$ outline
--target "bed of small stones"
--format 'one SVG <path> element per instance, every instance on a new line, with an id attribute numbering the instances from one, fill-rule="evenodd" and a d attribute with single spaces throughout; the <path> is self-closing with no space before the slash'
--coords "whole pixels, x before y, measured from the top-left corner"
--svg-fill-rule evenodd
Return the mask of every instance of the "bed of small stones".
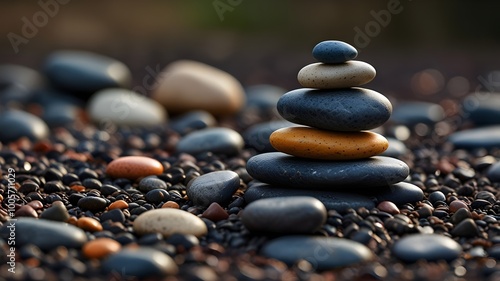
<path id="1" fill-rule="evenodd" d="M 121 247 L 134 244 L 151 246 L 171 256 L 179 267 L 179 273 L 165 280 L 418 280 L 478 280 L 483 278 L 495 280 L 500 273 L 496 260 L 499 256 L 500 229 L 497 221 L 500 207 L 497 197 L 497 184 L 492 184 L 484 174 L 492 162 L 492 157 L 499 157 L 500 151 L 477 150 L 472 152 L 461 150 L 450 150 L 448 144 L 431 141 L 430 137 L 415 137 L 408 145 L 412 150 L 402 157 L 412 166 L 411 182 L 425 190 L 425 200 L 399 207 L 400 214 L 391 215 L 392 210 L 368 209 L 352 209 L 343 214 L 329 210 L 327 222 L 317 234 L 327 236 L 351 238 L 360 228 L 369 229 L 366 244 L 376 255 L 375 261 L 317 273 L 309 262 L 303 261 L 289 268 L 281 262 L 265 258 L 257 254 L 262 245 L 273 237 L 252 234 L 243 226 L 238 215 L 246 206 L 242 196 L 251 177 L 245 172 L 245 161 L 256 152 L 252 149 L 245 149 L 237 156 L 229 157 L 208 153 L 193 156 L 186 154 L 175 155 L 169 153 L 180 136 L 167 128 L 157 128 L 153 131 L 120 131 L 105 142 L 98 139 L 102 133 L 88 126 L 84 131 L 61 129 L 52 136 L 50 141 L 34 143 L 24 140 L 3 147 L 0 153 L 0 162 L 7 170 L 10 166 L 17 171 L 16 196 L 16 216 L 49 218 L 55 220 L 69 216 L 69 220 L 84 229 L 90 238 L 106 237 L 118 241 Z M 3 242 L 0 269 L 3 276 L 19 280 L 71 280 L 100 279 L 120 280 L 120 274 L 103 273 L 99 260 L 86 258 L 81 249 L 69 249 L 62 247 L 42 251 L 39 247 L 28 245 L 18 250 L 16 274 L 7 276 L 6 258 L 8 247 Z M 420 262 L 405 265 L 391 254 L 391 246 L 402 236 L 409 233 L 428 232 L 431 230 L 451 237 L 462 245 L 463 251 L 459 258 L 451 262 Z M 166 203 L 202 217 L 209 230 L 207 235 L 197 238 L 192 235 L 177 235 L 167 238 L 154 234 L 137 237 L 132 228 L 134 219 L 144 211 L 163 207 Z M 231 170 L 237 172 L 241 180 L 240 185 L 228 205 L 209 215 L 186 199 L 186 186 L 189 181 L 206 173 L 221 170 Z M 166 194 L 148 192 L 149 186 L 123 179 L 113 180 L 105 175 L 106 164 L 115 154 L 144 155 L 158 159 L 166 170 L 158 177 L 166 187 Z M 457 213 L 459 207 L 448 204 L 456 197 L 466 203 L 466 208 Z M 89 202 L 86 208 L 76 199 L 90 194 L 97 202 Z M 465 218 L 471 218 L 475 222 L 453 231 L 455 225 Z M 8 224 L 7 206 L 3 202 L 0 217 L 3 224 Z M 81 144 L 71 153 L 66 149 L 75 138 Z M 66 209 L 49 213 L 57 201 L 61 201 Z M 17 233 L 18 238 L 34 239 L 34 232 Z M 4 176 L 0 193 L 6 196 L 8 183 Z M 83 217 L 94 218 L 94 223 L 77 222 Z M 112 210 L 122 210 L 112 212 L 111 205 L 119 203 L 124 205 Z M 102 201 L 104 206 L 91 206 Z M 53 237 L 37 237 L 48 240 Z"/>
<path id="2" fill-rule="evenodd" d="M 192 73 L 213 71 L 205 66 L 190 62 L 176 63 L 176 78 L 161 86 L 156 100 L 166 99 L 161 92 L 169 92 L 172 81 L 181 81 L 193 96 L 185 100 L 185 106 L 200 106 L 194 98 L 200 91 L 188 79 L 203 79 L 203 91 L 208 95 L 212 91 L 228 105 L 217 101 L 204 111 L 183 110 L 190 113 L 168 119 L 165 109 L 152 100 L 138 97 L 127 89 L 127 84 L 111 79 L 110 84 L 100 85 L 110 62 L 99 57 L 94 65 L 89 62 L 94 56 L 63 53 L 63 69 L 52 75 L 52 80 L 73 69 L 78 70 L 68 85 L 78 89 L 92 85 L 81 80 L 98 81 L 96 88 L 121 87 L 99 91 L 89 102 L 87 110 L 63 98 L 70 94 L 48 93 L 22 97 L 20 90 L 9 92 L 10 83 L 20 77 L 31 77 L 32 72 L 10 66 L 0 68 L 0 78 L 4 79 L 0 99 L 10 101 L 2 103 L 0 122 L 0 163 L 2 176 L 0 187 L 0 277 L 9 280 L 496 280 L 500 278 L 500 237 L 498 188 L 500 184 L 500 131 L 499 126 L 469 130 L 473 121 L 477 126 L 496 125 L 500 111 L 491 104 L 500 104 L 500 96 L 493 94 L 486 97 L 466 117 L 455 113 L 443 119 L 443 109 L 434 104 L 418 103 L 396 104 L 391 121 L 378 130 L 389 139 L 389 154 L 405 162 L 412 172 L 405 181 L 420 188 L 424 194 L 423 200 L 397 206 L 389 201 L 376 202 L 373 208 L 344 208 L 346 212 L 328 211 L 325 222 L 317 229 L 312 219 L 323 219 L 323 209 L 312 198 L 283 205 L 247 204 L 244 197 L 253 179 L 246 170 L 246 161 L 258 154 L 271 151 L 269 136 L 273 131 L 292 124 L 279 118 L 275 105 L 284 91 L 267 85 L 247 88 L 245 93 L 234 79 L 220 72 L 220 80 L 229 79 L 225 87 L 238 96 L 220 95 L 220 87 L 209 87 L 218 82 Z M 243 218 L 246 209 L 268 225 L 270 220 L 255 210 L 256 206 L 280 213 L 278 223 L 260 229 L 286 229 L 297 234 L 301 228 L 315 231 L 299 238 L 283 238 L 286 233 L 261 233 L 249 229 Z M 11 272 L 10 226 L 15 218 L 15 273 Z M 291 253 L 289 258 L 306 253 L 311 255 L 290 264 L 271 258 L 282 252 Z M 117 127 L 103 126 L 102 119 L 119 123 Z M 168 95 L 168 104 L 184 98 Z M 227 108 L 231 111 L 225 118 L 216 115 Z M 6 111 L 7 104 L 25 111 Z M 343 238 L 317 241 L 309 237 Z M 122 100 L 124 107 L 116 107 L 115 100 Z M 213 99 L 213 95 L 202 102 L 205 106 Z M 134 109 L 124 116 L 122 109 Z M 302 216 L 309 221 L 295 223 Z M 400 132 L 409 132 L 411 136 L 402 136 Z M 241 97 L 247 95 L 246 105 Z"/>

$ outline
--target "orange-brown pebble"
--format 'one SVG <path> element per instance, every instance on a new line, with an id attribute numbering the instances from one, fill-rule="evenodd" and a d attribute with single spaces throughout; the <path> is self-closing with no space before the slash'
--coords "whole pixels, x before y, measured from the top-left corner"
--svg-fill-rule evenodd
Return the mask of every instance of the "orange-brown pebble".
<path id="1" fill-rule="evenodd" d="M 280 151 L 294 156 L 314 159 L 335 160 L 349 160 L 366 158 L 380 154 L 388 148 L 388 142 L 386 138 L 376 133 L 367 131 L 357 132 L 345 132 L 329 131 L 308 127 L 286 127 L 273 132 L 270 137 L 270 142 L 274 148 Z"/>
<path id="2" fill-rule="evenodd" d="M 68 219 L 67 223 L 69 223 L 69 224 L 77 226 L 78 219 L 74 216 L 72 216 Z"/>
<path id="3" fill-rule="evenodd" d="M 135 180 L 139 178 L 144 177 L 151 175 L 158 175 L 163 172 L 163 168 L 162 164 L 158 161 L 152 158 L 141 156 L 124 156 L 126 157 L 121 157 L 114 160 L 109 163 L 106 170 L 107 175 L 113 178 L 126 178 L 131 180 Z"/>
<path id="4" fill-rule="evenodd" d="M 449 208 L 450 212 L 454 213 L 459 210 L 459 209 L 464 208 L 468 210 L 470 210 L 469 209 L 466 203 L 460 200 L 454 200 L 449 204 Z"/>
<path id="5" fill-rule="evenodd" d="M 381 201 L 377 206 L 377 207 L 379 210 L 393 215 L 401 213 L 400 212 L 400 211 L 396 205 L 393 202 L 389 201 Z"/>
<path id="6" fill-rule="evenodd" d="M 106 238 L 98 238 L 94 240 L 88 242 L 82 247 L 82 251 L 85 257 L 92 259 L 101 259 L 106 257 L 111 254 L 118 252 L 121 248 L 121 244 L 118 242 L 110 238 Z"/>
<path id="7" fill-rule="evenodd" d="M 173 201 L 169 201 L 165 202 L 162 206 L 162 208 L 173 208 L 178 209 L 180 208 L 179 204 Z"/>
<path id="8" fill-rule="evenodd" d="M 71 190 L 79 192 L 81 192 L 85 191 L 85 187 L 81 185 L 73 185 L 69 188 L 71 188 Z"/>
<path id="9" fill-rule="evenodd" d="M 26 204 L 32 207 L 33 209 L 38 210 L 43 208 L 43 203 L 41 201 L 37 200 L 33 200 Z"/>
<path id="10" fill-rule="evenodd" d="M 229 216 L 227 212 L 218 204 L 218 203 L 214 202 L 202 213 L 202 217 L 206 218 L 214 222 L 217 222 L 221 220 L 227 219 Z"/>
<path id="11" fill-rule="evenodd" d="M 88 217 L 80 217 L 77 222 L 77 226 L 82 229 L 91 232 L 102 231 L 103 229 L 102 225 L 96 220 L 92 218 Z"/>
<path id="12" fill-rule="evenodd" d="M 4 198 L 3 197 L 0 193 L 0 202 L 2 202 Z"/>
<path id="13" fill-rule="evenodd" d="M 117 200 L 109 205 L 108 209 L 110 210 L 117 209 L 125 209 L 129 207 L 128 203 L 126 201 L 122 200 Z"/>

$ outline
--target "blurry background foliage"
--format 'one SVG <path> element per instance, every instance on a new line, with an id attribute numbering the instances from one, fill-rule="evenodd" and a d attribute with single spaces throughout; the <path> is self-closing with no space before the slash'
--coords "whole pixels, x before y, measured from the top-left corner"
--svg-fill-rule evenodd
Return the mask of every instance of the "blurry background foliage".
<path id="1" fill-rule="evenodd" d="M 17 63 L 39 69 L 44 59 L 51 51 L 64 48 L 89 50 L 120 59 L 132 69 L 136 82 L 146 75 L 145 67 L 165 66 L 172 61 L 185 58 L 198 60 L 226 70 L 237 77 L 245 86 L 262 83 L 268 83 L 291 89 L 299 87 L 295 77 L 300 68 L 314 61 L 310 51 L 316 43 L 329 39 L 342 40 L 355 45 L 355 26 L 362 30 L 374 19 L 373 14 L 386 9 L 389 1 L 346 1 L 322 0 L 308 1 L 274 0 L 179 0 L 173 1 L 157 0 L 71 1 L 59 6 L 59 10 L 27 43 L 19 45 L 19 53 L 15 54 L 7 35 L 12 32 L 22 36 L 23 17 L 30 19 L 41 8 L 37 1 L 2 0 L 0 4 L 0 63 Z M 400 0 L 402 12 L 392 15 L 389 24 L 381 29 L 361 51 L 358 58 L 371 64 L 378 70 L 378 77 L 367 86 L 389 95 L 430 100 L 443 98 L 447 93 L 446 82 L 455 77 L 464 77 L 470 84 L 464 86 L 472 89 L 479 83 L 477 77 L 500 68 L 500 23 L 499 19 L 500 1 L 447 1 Z M 433 68 L 439 74 L 437 91 L 431 95 L 424 95 L 411 86 L 416 74 Z M 237 4 L 220 17 L 215 7 L 218 3 Z"/>

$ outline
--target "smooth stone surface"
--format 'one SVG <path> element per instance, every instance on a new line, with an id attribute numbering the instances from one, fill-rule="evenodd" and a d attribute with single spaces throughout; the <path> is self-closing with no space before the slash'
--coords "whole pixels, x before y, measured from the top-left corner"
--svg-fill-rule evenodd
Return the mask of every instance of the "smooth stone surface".
<path id="1" fill-rule="evenodd" d="M 68 125 L 72 124 L 80 118 L 83 114 L 83 109 L 79 107 L 73 105 L 69 103 L 64 103 L 60 102 L 44 107 L 42 116 L 41 116 L 48 126 L 52 127 L 56 127 Z"/>
<path id="2" fill-rule="evenodd" d="M 194 110 L 204 110 L 212 114 L 217 116 L 234 114 L 244 106 L 245 102 L 245 93 L 240 83 L 233 76 L 228 73 L 208 65 L 194 61 L 182 60 L 171 63 L 158 76 L 158 85 L 151 97 L 156 100 L 166 107 L 167 111 L 175 114 L 188 112 Z"/>
<path id="3" fill-rule="evenodd" d="M 169 236 L 175 233 L 190 234 L 200 237 L 207 233 L 207 228 L 203 220 L 192 214 L 182 210 L 171 208 L 162 208 L 147 211 L 138 216 L 135 220 L 133 226 L 135 232 L 141 235 L 152 233 L 160 233 L 165 236 Z"/>
<path id="4" fill-rule="evenodd" d="M 333 64 L 315 63 L 307 65 L 300 70 L 297 76 L 298 82 L 304 87 L 322 89 L 327 89 L 346 88 L 360 86 L 366 84 L 375 78 L 376 74 L 376 70 L 370 65 L 361 61 L 349 61 L 339 64 Z"/>
<path id="5" fill-rule="evenodd" d="M 400 124 L 411 126 L 418 124 L 418 123 L 431 124 L 437 123 L 445 118 L 445 113 L 443 108 L 438 104 L 431 103 L 425 102 L 406 102 L 398 104 L 394 108 L 393 114 L 390 119 L 393 123 Z"/>
<path id="6" fill-rule="evenodd" d="M 204 174 L 189 182 L 187 186 L 187 194 L 190 200 L 192 200 L 195 205 L 206 209 L 211 203 L 215 202 L 223 205 L 227 205 L 231 199 L 235 191 L 239 188 L 240 180 L 238 174 L 232 171 L 224 170 L 226 171 L 217 171 Z"/>
<path id="7" fill-rule="evenodd" d="M 199 110 L 195 111 L 189 112 L 177 117 L 170 122 L 170 128 L 182 135 L 185 135 L 191 132 L 207 128 L 216 126 L 217 122 L 214 116 L 208 112 Z"/>
<path id="8" fill-rule="evenodd" d="M 119 251 L 122 247 L 120 243 L 113 239 L 109 238 L 98 238 L 88 242 L 82 248 L 82 252 L 85 257 L 92 259 L 101 259 Z"/>
<path id="9" fill-rule="evenodd" d="M 260 199 L 251 203 L 244 208 L 241 219 L 246 228 L 253 232 L 292 234 L 300 234 L 313 233 L 321 227 L 326 222 L 327 216 L 327 211 L 322 202 L 315 198 L 304 196 L 297 196 L 293 197 L 281 197 Z"/>
<path id="10" fill-rule="evenodd" d="M 64 50 L 55 52 L 50 55 L 45 62 L 44 66 L 44 70 L 49 80 L 55 87 L 76 95 L 87 100 L 89 95 L 101 89 L 117 87 L 120 88 L 127 88 L 131 85 L 132 77 L 130 71 L 126 65 L 112 58 L 89 52 Z"/>
<path id="11" fill-rule="evenodd" d="M 347 161 L 328 161 L 314 160 L 294 157 L 279 152 L 256 155 L 247 161 L 247 171 L 254 179 L 271 184 L 286 186 L 292 188 L 319 189 L 335 190 L 342 187 L 346 187 L 359 188 L 369 186 L 385 186 L 402 181 L 409 175 L 409 167 L 403 162 L 397 159 L 388 157 L 377 156 L 366 159 Z"/>
<path id="12" fill-rule="evenodd" d="M 87 242 L 87 237 L 84 231 L 72 225 L 60 222 L 56 222 L 42 219 L 24 218 L 19 218 L 15 223 L 15 231 L 16 235 L 15 239 L 16 247 L 21 247 L 25 245 L 32 244 L 44 251 L 49 251 L 61 246 L 69 248 L 80 248 L 83 244 Z M 6 242 L 10 234 L 10 228 L 7 227 L 12 225 L 12 222 L 6 222 L 0 229 L 0 235 Z"/>
<path id="13" fill-rule="evenodd" d="M 366 158 L 380 154 L 388 148 L 388 141 L 381 135 L 369 131 L 357 132 L 338 132 L 328 131 L 307 127 L 288 127 L 277 130 L 271 134 L 270 141 L 273 147 L 277 150 L 294 156 L 314 159 L 335 160 L 349 160 Z"/>
<path id="14" fill-rule="evenodd" d="M 421 260 L 432 261 L 438 261 L 440 260 L 451 261 L 459 257 L 462 251 L 462 247 L 452 239 L 446 236 L 435 234 L 411 234 L 403 237 L 395 242 L 391 252 L 400 259 L 406 262 L 411 263 Z"/>
<path id="15" fill-rule="evenodd" d="M 261 111 L 266 111 L 274 109 L 280 97 L 287 92 L 284 88 L 279 87 L 272 85 L 262 84 L 250 86 L 245 88 L 245 93 L 247 98 L 245 106 L 245 110 L 251 108 L 255 108 Z"/>
<path id="16" fill-rule="evenodd" d="M 178 268 L 175 262 L 171 257 L 164 253 L 155 249 L 146 247 L 140 247 L 138 248 L 126 248 L 110 256 L 102 262 L 102 268 L 105 273 L 110 274 L 113 272 L 119 273 L 123 277 L 135 277 L 139 278 L 156 277 L 175 274 L 178 272 Z"/>
<path id="17" fill-rule="evenodd" d="M 277 105 L 280 115 L 289 121 L 295 123 L 328 130 L 339 131 L 357 131 L 374 129 L 384 124 L 390 117 L 392 110 L 392 106 L 388 99 L 381 94 L 371 90 L 359 88 L 342 89 L 334 90 L 317 90 L 305 88 L 301 88 L 289 92 L 281 97 Z"/>
<path id="18" fill-rule="evenodd" d="M 463 104 L 462 102 L 463 114 L 468 118 L 466 119 L 473 122 L 477 126 L 483 126 L 500 125 L 500 94 L 495 92 L 496 93 L 488 92 L 475 92 L 464 99 Z"/>
<path id="19" fill-rule="evenodd" d="M 487 173 L 487 178 L 492 182 L 500 182 L 500 161 L 499 161 L 489 167 Z"/>
<path id="20" fill-rule="evenodd" d="M 394 157 L 396 158 L 405 155 L 408 151 L 408 150 L 405 144 L 401 141 L 397 139 L 393 138 L 387 138 L 388 143 L 388 147 L 385 151 L 380 154 L 381 156 Z"/>
<path id="21" fill-rule="evenodd" d="M 410 183 L 404 182 L 399 182 L 389 186 L 385 186 L 378 188 L 370 188 L 365 195 L 370 195 L 375 197 L 378 202 L 386 201 L 390 201 L 399 206 L 408 203 L 412 203 L 420 201 L 424 199 L 424 194 L 422 190 L 417 186 Z"/>
<path id="22" fill-rule="evenodd" d="M 8 110 L 0 113 L 0 128 L 3 128 L 0 131 L 0 141 L 5 143 L 14 141 L 22 137 L 26 137 L 33 141 L 41 140 L 48 137 L 49 133 L 49 129 L 47 125 L 43 120 L 36 116 L 26 112 L 17 110 Z"/>
<path id="23" fill-rule="evenodd" d="M 99 91 L 92 95 L 87 106 L 87 111 L 91 120 L 98 124 L 105 125 L 109 123 L 119 126 L 136 126 L 140 127 L 162 125 L 167 121 L 168 117 L 164 107 L 157 102 L 147 97 L 126 89 L 112 88 Z"/>
<path id="24" fill-rule="evenodd" d="M 141 156 L 125 156 L 116 159 L 109 163 L 106 169 L 106 174 L 113 178 L 125 178 L 135 180 L 139 178 L 148 176 L 153 175 L 158 175 L 163 172 L 163 168 L 162 164 L 158 161 L 152 158 Z"/>
<path id="25" fill-rule="evenodd" d="M 452 143 L 455 148 L 470 149 L 483 148 L 487 149 L 496 148 L 500 148 L 500 126 L 489 126 L 478 128 L 465 130 L 453 133 L 448 137 L 448 141 Z"/>
<path id="26" fill-rule="evenodd" d="M 290 266 L 302 259 L 307 260 L 315 270 L 324 270 L 357 264 L 363 262 L 372 260 L 374 257 L 371 251 L 365 246 L 357 242 L 351 240 L 331 237 L 305 236 L 285 236 L 271 241 L 264 245 L 260 252 L 262 255 L 279 260 Z"/>
<path id="27" fill-rule="evenodd" d="M 295 124 L 285 120 L 281 120 L 277 121 L 274 121 L 256 124 L 247 129 L 243 134 L 243 136 L 246 146 L 250 147 L 254 149 L 259 153 L 270 152 L 276 152 L 276 150 L 271 144 L 269 138 L 272 133 L 276 130 L 294 125 Z"/>
<path id="28" fill-rule="evenodd" d="M 177 143 L 176 150 L 179 153 L 187 153 L 193 155 L 199 154 L 205 152 L 211 152 L 215 154 L 236 155 L 244 146 L 244 141 L 241 135 L 232 129 L 219 127 L 217 128 L 209 128 L 193 132 L 185 136 Z"/>
<path id="29" fill-rule="evenodd" d="M 83 198 L 81 198 L 78 202 L 78 207 L 82 209 L 83 210 L 89 210 L 93 212 L 97 212 L 105 209 L 107 205 L 107 203 L 106 199 L 98 197 L 92 196 L 87 196 Z"/>
<path id="30" fill-rule="evenodd" d="M 302 189 L 291 189 L 281 186 L 274 186 L 254 180 L 248 184 L 248 188 L 244 195 L 245 202 L 249 203 L 266 198 L 284 197 L 293 196 L 311 196 L 321 201 L 328 210 L 336 210 L 339 212 L 346 212 L 349 208 L 356 209 L 363 207 L 369 209 L 375 208 L 375 202 L 369 197 L 354 193 L 330 191 L 325 191 Z"/>
<path id="31" fill-rule="evenodd" d="M 53 203 L 52 206 L 46 209 L 41 213 L 40 218 L 54 221 L 67 222 L 70 217 L 70 216 L 64 204 L 57 204 Z"/>
<path id="32" fill-rule="evenodd" d="M 45 82 L 43 76 L 35 70 L 22 65 L 8 64 L 0 64 L 0 101 L 2 105 L 4 105 L 12 101 L 22 103 L 27 103 L 35 93 L 36 90 L 44 86 Z"/>
<path id="33" fill-rule="evenodd" d="M 333 40 L 329 40 L 318 43 L 313 49 L 312 52 L 313 57 L 319 61 L 325 63 L 330 63 L 334 64 L 341 63 L 351 60 L 357 57 L 358 53 L 356 49 L 351 45 L 347 43 L 341 41 Z"/>

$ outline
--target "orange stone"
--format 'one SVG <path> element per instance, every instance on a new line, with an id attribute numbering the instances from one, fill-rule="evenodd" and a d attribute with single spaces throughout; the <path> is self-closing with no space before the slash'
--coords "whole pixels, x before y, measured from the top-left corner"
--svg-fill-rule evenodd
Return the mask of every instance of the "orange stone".
<path id="1" fill-rule="evenodd" d="M 122 200 L 117 200 L 109 205 L 108 209 L 110 210 L 117 209 L 125 209 L 129 207 L 128 203 L 126 201 Z"/>
<path id="2" fill-rule="evenodd" d="M 85 187 L 81 185 L 74 185 L 70 187 L 72 191 L 73 190 L 79 192 L 81 192 L 85 191 Z"/>
<path id="3" fill-rule="evenodd" d="M 91 232 L 102 231 L 103 229 L 102 225 L 96 220 L 92 218 L 88 217 L 80 217 L 77 222 L 77 226 L 82 229 Z"/>
<path id="4" fill-rule="evenodd" d="M 376 133 L 368 131 L 354 132 L 346 132 L 330 131 L 307 127 L 288 127 L 277 130 L 270 135 L 270 142 L 274 148 L 280 151 L 294 156 L 314 159 L 333 160 L 349 160 L 366 158 L 380 154 L 388 148 L 388 142 L 386 138 Z"/>
<path id="5" fill-rule="evenodd" d="M 77 226 L 78 220 L 75 216 L 71 216 L 68 220 L 67 223 L 71 224 L 72 225 Z"/>
<path id="6" fill-rule="evenodd" d="M 98 238 L 94 240 L 88 242 L 82 247 L 82 251 L 85 257 L 92 259 L 101 259 L 106 257 L 111 254 L 118 252 L 121 248 L 121 244 L 118 242 L 110 238 L 106 238 Z"/>
<path id="7" fill-rule="evenodd" d="M 107 175 L 113 178 L 126 178 L 132 180 L 136 180 L 139 178 L 148 176 L 153 175 L 158 175 L 163 172 L 163 168 L 162 164 L 158 161 L 152 158 L 141 156 L 125 156 L 114 160 L 108 164 L 106 171 Z"/>
<path id="8" fill-rule="evenodd" d="M 162 206 L 162 208 L 173 208 L 178 209 L 180 208 L 179 204 L 173 201 L 169 201 L 165 202 Z"/>

